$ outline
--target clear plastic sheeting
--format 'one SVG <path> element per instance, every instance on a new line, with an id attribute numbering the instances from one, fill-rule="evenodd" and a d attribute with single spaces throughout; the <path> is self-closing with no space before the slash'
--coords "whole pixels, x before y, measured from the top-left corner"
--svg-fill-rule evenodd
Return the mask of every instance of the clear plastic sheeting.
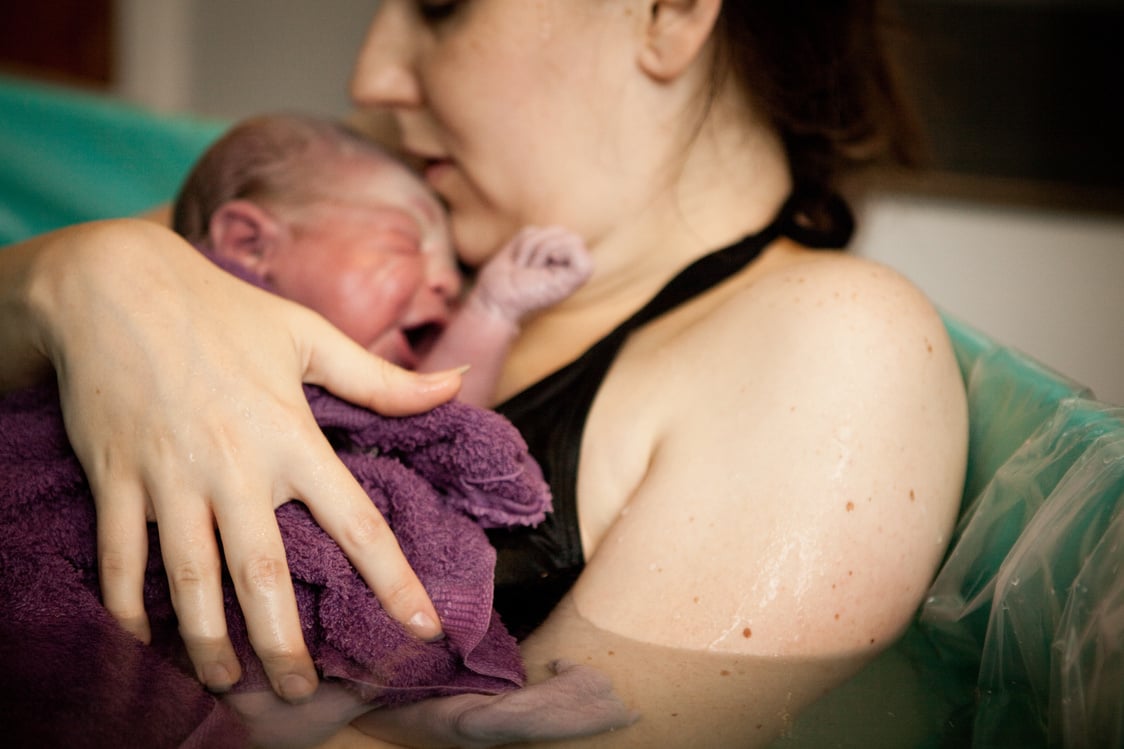
<path id="1" fill-rule="evenodd" d="M 938 648 L 969 665 L 978 658 L 978 699 L 973 732 L 974 746 L 1124 746 L 1124 578 L 1120 574 L 1124 547 L 1124 410 L 1077 398 L 1061 401 L 1057 410 L 1001 468 L 961 519 L 957 540 L 921 611 L 920 624 Z"/>
<path id="2" fill-rule="evenodd" d="M 971 428 L 968 472 L 961 514 L 946 558 L 917 617 L 904 637 L 849 683 L 819 702 L 797 721 L 776 747 L 1124 747 L 1124 536 L 1124 409 L 1097 402 L 1088 390 L 1011 349 L 1000 347 L 956 320 L 946 319 L 967 385 Z"/>

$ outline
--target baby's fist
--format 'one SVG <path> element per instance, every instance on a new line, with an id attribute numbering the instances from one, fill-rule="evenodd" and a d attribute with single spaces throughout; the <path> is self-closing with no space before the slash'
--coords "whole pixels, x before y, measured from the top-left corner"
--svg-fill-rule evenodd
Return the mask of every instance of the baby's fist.
<path id="1" fill-rule="evenodd" d="M 480 270 L 473 293 L 477 300 L 492 311 L 516 323 L 529 313 L 551 306 L 568 297 L 588 279 L 592 271 L 592 261 L 583 241 L 577 234 L 560 227 L 527 227 L 522 230 Z"/>

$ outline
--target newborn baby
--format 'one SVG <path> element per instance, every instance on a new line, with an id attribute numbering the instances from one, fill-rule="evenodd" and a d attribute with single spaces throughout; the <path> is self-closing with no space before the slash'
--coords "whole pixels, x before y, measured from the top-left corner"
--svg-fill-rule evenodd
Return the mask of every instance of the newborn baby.
<path id="1" fill-rule="evenodd" d="M 526 316 L 566 298 L 588 278 L 592 265 L 581 238 L 560 227 L 525 228 L 480 270 L 465 299 L 458 299 L 462 284 L 443 207 L 417 175 L 369 140 L 334 122 L 291 115 L 256 117 L 236 125 L 201 157 L 184 183 L 173 209 L 173 228 L 225 268 L 273 292 L 314 309 L 371 352 L 404 367 L 428 371 L 469 364 L 460 398 L 475 405 L 488 406 L 509 346 Z"/>

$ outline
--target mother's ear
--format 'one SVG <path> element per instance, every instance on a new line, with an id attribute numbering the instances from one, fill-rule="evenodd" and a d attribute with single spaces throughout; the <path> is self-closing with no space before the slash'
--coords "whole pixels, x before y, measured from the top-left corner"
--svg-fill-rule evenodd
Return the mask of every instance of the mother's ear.
<path id="1" fill-rule="evenodd" d="M 639 57 L 640 67 L 652 78 L 661 81 L 671 81 L 680 75 L 696 60 L 711 34 L 722 5 L 722 0 L 650 0 L 650 16 L 648 22 L 646 39 Z M 733 0 L 739 2 L 752 0 Z"/>
<path id="2" fill-rule="evenodd" d="M 212 214 L 209 224 L 209 236 L 212 251 L 217 258 L 234 264 L 259 280 L 264 280 L 274 251 L 285 239 L 287 228 L 267 210 L 248 200 L 231 200 L 219 206 Z"/>

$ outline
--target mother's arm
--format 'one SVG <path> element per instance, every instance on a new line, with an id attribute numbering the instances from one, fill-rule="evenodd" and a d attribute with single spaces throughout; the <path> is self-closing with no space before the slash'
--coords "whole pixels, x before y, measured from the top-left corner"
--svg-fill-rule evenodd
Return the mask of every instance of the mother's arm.
<path id="1" fill-rule="evenodd" d="M 589 565 L 571 595 L 570 621 L 553 619 L 526 644 L 531 662 L 590 651 L 593 665 L 606 670 L 622 698 L 645 714 L 639 723 L 605 745 L 685 744 L 688 736 L 707 736 L 736 747 L 763 743 L 783 729 L 803 706 L 845 678 L 899 636 L 918 606 L 943 554 L 957 513 L 966 460 L 967 420 L 962 381 L 941 320 L 914 287 L 887 269 L 847 257 L 813 259 L 770 273 L 700 323 L 675 335 L 651 381 L 656 419 L 647 469 L 621 513 L 598 542 Z M 588 631 L 587 646 L 574 647 L 574 631 Z M 601 396 L 612 398 L 611 381 Z"/>
<path id="2" fill-rule="evenodd" d="M 808 261 L 772 272 L 701 320 L 660 338 L 636 338 L 629 346 L 660 348 L 659 364 L 631 369 L 624 357 L 606 383 L 587 429 L 581 491 L 596 492 L 593 456 L 607 450 L 614 464 L 644 466 L 614 520 L 591 540 L 595 550 L 573 592 L 523 645 L 532 681 L 546 676 L 545 664 L 559 657 L 593 666 L 609 676 L 620 699 L 641 713 L 639 722 L 624 730 L 572 742 L 573 746 L 629 747 L 705 745 L 746 747 L 766 744 L 784 730 L 803 707 L 850 676 L 902 633 L 919 603 L 944 551 L 957 512 L 966 455 L 966 405 L 958 369 L 939 316 L 910 284 L 886 269 L 846 257 Z M 639 456 L 629 455 L 629 435 L 642 446 Z M 641 418 L 636 393 L 648 399 Z"/>
<path id="3" fill-rule="evenodd" d="M 420 411 L 451 398 L 460 384 L 457 374 L 411 375 L 372 357 L 313 312 L 253 288 L 218 270 L 171 231 L 147 220 L 114 220 L 70 227 L 0 250 L 0 388 L 9 389 L 57 374 L 68 435 L 91 483 L 98 510 L 99 567 L 104 605 L 142 641 L 150 634 L 140 592 L 147 553 L 145 518 L 156 519 L 181 630 L 199 677 L 214 689 L 227 687 L 239 678 L 239 667 L 226 634 L 220 586 L 217 527 L 255 648 L 279 694 L 299 698 L 315 684 L 315 672 L 303 642 L 274 507 L 294 497 L 307 504 L 320 524 L 339 542 L 391 613 L 426 638 L 440 632 L 434 609 L 384 523 L 319 431 L 302 392 L 302 381 L 321 385 L 346 399 L 393 415 Z"/>

